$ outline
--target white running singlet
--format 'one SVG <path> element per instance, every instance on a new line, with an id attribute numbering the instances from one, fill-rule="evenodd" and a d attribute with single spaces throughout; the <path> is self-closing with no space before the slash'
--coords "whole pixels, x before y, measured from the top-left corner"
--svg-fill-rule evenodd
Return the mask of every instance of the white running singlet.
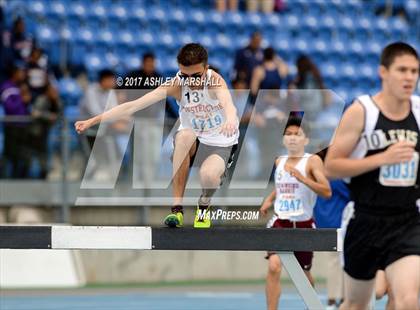
<path id="1" fill-rule="evenodd" d="M 187 85 L 182 85 L 181 100 L 176 102 L 179 106 L 179 112 L 181 124 L 177 131 L 188 128 L 193 130 L 201 143 L 211 146 L 228 147 L 238 143 L 239 128 L 233 136 L 228 137 L 220 133 L 221 128 L 226 119 L 224 110 L 218 99 L 211 98 L 208 89 L 207 81 L 210 81 L 212 70 L 208 68 L 206 78 L 206 82 L 203 89 L 193 90 Z"/>
<path id="2" fill-rule="evenodd" d="M 288 158 L 287 156 L 282 156 L 280 161 L 275 171 L 275 175 L 276 199 L 274 205 L 274 210 L 277 217 L 281 219 L 286 219 L 292 221 L 306 221 L 312 218 L 313 214 L 313 209 L 315 205 L 317 197 L 316 193 L 307 186 L 299 181 L 285 170 L 285 165 Z M 306 167 L 308 160 L 312 154 L 305 153 L 298 163 L 295 167 L 302 175 L 306 177 Z"/>

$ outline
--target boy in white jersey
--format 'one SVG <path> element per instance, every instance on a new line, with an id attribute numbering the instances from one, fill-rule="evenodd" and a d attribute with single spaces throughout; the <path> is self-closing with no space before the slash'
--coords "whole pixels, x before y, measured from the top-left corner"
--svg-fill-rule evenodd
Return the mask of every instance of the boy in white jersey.
<path id="1" fill-rule="evenodd" d="M 88 120 L 76 122 L 75 127 L 78 134 L 99 122 L 112 120 L 128 116 L 155 103 L 160 102 L 168 96 L 172 96 L 176 99 L 180 109 L 180 126 L 174 140 L 173 167 L 173 194 L 174 200 L 171 214 L 166 217 L 164 223 L 170 227 L 183 227 L 183 212 L 182 203 L 191 162 L 200 166 L 200 181 L 203 190 L 198 203 L 197 214 L 194 223 L 194 227 L 201 228 L 207 228 L 211 225 L 209 217 L 198 217 L 199 210 L 206 211 L 210 205 L 210 200 L 220 183 L 237 144 L 239 134 L 237 113 L 225 81 L 219 74 L 209 69 L 207 50 L 199 44 L 190 43 L 180 49 L 177 58 L 180 71 L 175 78 L 140 98 L 122 104 Z"/>
<path id="2" fill-rule="evenodd" d="M 288 152 L 287 156 L 281 156 L 276 159 L 275 182 L 275 189 L 265 200 L 260 210 L 263 215 L 267 214 L 269 208 L 274 204 L 274 215 L 267 225 L 270 228 L 316 228 L 312 217 L 317 195 L 328 198 L 331 197 L 331 189 L 328 181 L 323 172 L 323 162 L 319 156 L 305 153 L 305 146 L 309 141 L 306 135 L 307 131 L 302 128 L 300 118 L 292 118 L 287 121 L 283 139 L 283 142 Z M 266 280 L 267 309 L 277 309 L 280 295 L 280 284 L 281 262 L 279 256 L 272 252 L 268 252 L 266 257 L 269 261 L 268 272 Z M 295 252 L 296 257 L 312 285 L 314 284 L 313 279 L 310 273 L 312 262 L 313 252 Z"/>

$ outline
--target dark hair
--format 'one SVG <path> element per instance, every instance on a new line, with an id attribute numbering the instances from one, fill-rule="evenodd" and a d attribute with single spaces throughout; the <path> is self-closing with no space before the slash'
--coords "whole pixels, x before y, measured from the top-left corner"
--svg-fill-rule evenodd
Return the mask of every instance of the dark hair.
<path id="1" fill-rule="evenodd" d="M 109 69 L 103 69 L 101 70 L 100 70 L 98 74 L 98 79 L 100 83 L 103 79 L 110 77 L 115 77 L 115 75 L 114 71 L 113 71 Z"/>
<path id="2" fill-rule="evenodd" d="M 309 132 L 309 129 L 306 124 L 302 122 L 302 118 L 297 116 L 290 116 L 287 121 L 286 125 L 285 126 L 283 135 L 285 134 L 287 129 L 291 126 L 296 126 L 300 128 L 301 128 L 305 135 L 306 136 L 308 136 Z"/>
<path id="3" fill-rule="evenodd" d="M 189 66 L 199 64 L 207 65 L 208 59 L 208 55 L 207 51 L 201 44 L 195 43 L 189 43 L 182 47 L 179 52 L 177 56 L 177 59 L 178 63 L 184 66 Z"/>
<path id="4" fill-rule="evenodd" d="M 143 54 L 143 62 L 147 59 L 149 58 L 154 59 L 155 59 L 155 57 L 154 53 L 150 52 L 147 52 Z"/>
<path id="5" fill-rule="evenodd" d="M 420 59 L 419 58 L 418 54 L 414 48 L 408 44 L 407 44 L 403 42 L 395 42 L 386 46 L 381 53 L 380 62 L 381 65 L 387 68 L 394 62 L 395 58 L 402 55 L 406 55 L 406 54 L 414 56 L 418 61 Z"/>
<path id="6" fill-rule="evenodd" d="M 245 79 L 241 77 L 238 77 L 234 79 L 231 82 L 232 86 L 233 85 L 240 83 L 245 83 L 247 86 L 247 82 L 246 79 Z"/>
<path id="7" fill-rule="evenodd" d="M 220 74 L 220 69 L 217 67 L 213 65 L 209 65 L 209 69 L 210 69 L 215 72 L 219 74 Z"/>
<path id="8" fill-rule="evenodd" d="M 6 74 L 9 79 L 13 78 L 17 71 L 22 70 L 24 70 L 24 67 L 19 63 L 13 63 L 8 65 L 7 65 L 5 69 Z"/>
<path id="9" fill-rule="evenodd" d="M 42 57 L 43 50 L 40 48 L 36 46 L 34 47 L 33 47 L 30 53 L 31 58 L 35 53 L 39 53 Z"/>
<path id="10" fill-rule="evenodd" d="M 306 80 L 307 73 L 310 72 L 313 76 L 320 89 L 325 89 L 324 84 L 319 70 L 317 67 L 311 60 L 307 55 L 300 55 L 297 59 L 296 63 L 297 69 L 297 75 L 295 83 L 296 84 L 298 88 L 302 87 Z"/>
<path id="11" fill-rule="evenodd" d="M 276 54 L 274 49 L 270 47 L 269 47 L 265 49 L 264 49 L 263 53 L 263 57 L 264 61 L 269 61 L 274 59 L 275 55 Z"/>
<path id="12" fill-rule="evenodd" d="M 260 36 L 261 38 L 262 35 L 260 31 L 257 30 L 251 33 L 250 38 L 254 38 L 258 36 Z"/>
<path id="13" fill-rule="evenodd" d="M 14 20 L 12 26 L 12 34 L 17 34 L 18 29 L 18 25 L 22 23 L 24 23 L 24 21 L 22 17 L 21 16 L 17 16 Z"/>

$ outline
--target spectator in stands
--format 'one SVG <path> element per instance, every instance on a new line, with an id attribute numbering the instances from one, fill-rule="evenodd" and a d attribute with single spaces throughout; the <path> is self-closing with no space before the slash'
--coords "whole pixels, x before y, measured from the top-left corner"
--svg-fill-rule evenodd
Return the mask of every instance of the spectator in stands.
<path id="1" fill-rule="evenodd" d="M 137 143 L 138 148 L 134 150 L 134 169 L 140 173 L 135 176 L 144 180 L 151 181 L 155 174 L 160 154 L 160 143 L 156 141 L 162 141 L 162 126 L 165 126 L 165 132 L 169 132 L 172 128 L 177 118 L 176 113 L 167 99 L 165 106 L 165 112 L 160 105 L 153 105 L 135 114 L 137 120 L 136 127 L 140 130 L 135 130 L 135 135 L 134 139 L 137 141 L 154 141 L 154 143 L 149 143 L 146 149 L 143 142 Z M 138 83 L 132 87 L 137 90 L 130 90 L 127 96 L 127 100 L 133 100 L 138 98 L 158 87 L 158 83 L 152 84 L 151 81 L 161 79 L 163 75 L 156 70 L 155 54 L 149 52 L 143 55 L 141 70 L 131 72 L 128 77 L 140 78 Z M 162 123 L 166 120 L 166 124 Z"/>
<path id="2" fill-rule="evenodd" d="M 6 72 L 7 64 L 10 63 L 12 58 L 10 54 L 10 35 L 9 31 L 7 31 L 5 20 L 4 11 L 5 2 L 0 1 L 0 84 L 4 82 L 7 78 Z"/>
<path id="3" fill-rule="evenodd" d="M 245 47 L 237 51 L 235 58 L 234 69 L 234 73 L 235 79 L 244 79 L 249 87 L 254 69 L 263 62 L 263 51 L 261 47 L 262 36 L 261 36 L 260 32 L 255 32 L 251 35 L 249 44 Z"/>
<path id="4" fill-rule="evenodd" d="M 334 180 L 329 182 L 332 190 L 332 196 L 328 199 L 318 196 L 314 211 L 314 216 L 317 229 L 318 228 L 340 228 L 341 226 L 342 214 L 345 207 L 350 200 L 350 194 L 347 185 L 341 180 Z M 343 302 L 344 296 L 344 272 L 341 265 L 339 252 L 328 252 L 327 285 L 327 306 L 326 310 L 333 310 L 338 309 L 339 305 Z M 325 159 L 326 149 L 317 154 L 323 159 Z"/>
<path id="5" fill-rule="evenodd" d="M 92 177 L 94 174 L 97 179 L 108 179 L 107 167 L 109 167 L 111 158 L 116 158 L 115 152 L 117 151 L 116 141 L 112 135 L 117 131 L 125 130 L 125 122 L 118 121 L 110 124 L 104 123 L 101 124 L 101 130 L 99 130 L 99 125 L 95 126 L 87 131 L 85 136 L 86 140 L 83 147 L 89 155 L 95 143 L 96 150 L 93 155 L 94 165 L 89 167 L 93 169 L 86 172 L 86 177 Z M 116 79 L 115 74 L 112 70 L 104 69 L 99 72 L 98 83 L 89 84 L 84 96 L 80 102 L 80 114 L 81 118 L 87 118 L 102 113 L 106 110 L 116 106 L 118 103 L 117 96 L 113 90 L 116 86 Z"/>
<path id="6" fill-rule="evenodd" d="M 216 10 L 220 12 L 225 12 L 226 10 L 227 9 L 231 11 L 237 11 L 238 9 L 238 0 L 216 0 Z"/>
<path id="7" fill-rule="evenodd" d="M 283 81 L 287 76 L 288 72 L 288 68 L 286 63 L 278 56 L 276 54 L 274 49 L 268 46 L 263 52 L 263 63 L 255 68 L 252 75 L 251 82 L 251 91 L 254 96 L 256 96 L 259 89 L 280 89 L 283 85 Z"/>
<path id="8" fill-rule="evenodd" d="M 35 101 L 32 108 L 32 113 L 33 121 L 31 126 L 29 135 L 32 154 L 32 160 L 37 159 L 40 167 L 38 178 L 42 179 L 46 179 L 48 171 L 48 138 L 50 129 L 56 121 L 57 121 L 62 110 L 62 106 L 57 89 L 52 84 L 48 84 L 46 88 L 45 93 L 38 96 Z"/>
<path id="9" fill-rule="evenodd" d="M 255 12 L 259 10 L 260 10 L 265 13 L 272 13 L 274 9 L 275 5 L 275 1 L 273 0 L 246 0 L 246 7 L 247 11 L 251 12 Z"/>
<path id="10" fill-rule="evenodd" d="M 14 61 L 25 61 L 27 60 L 34 45 L 33 39 L 25 33 L 25 25 L 24 21 L 22 17 L 17 17 L 13 23 L 11 34 L 11 46 L 13 54 Z"/>
<path id="11" fill-rule="evenodd" d="M 300 55 L 296 61 L 297 71 L 297 76 L 290 86 L 290 87 L 305 91 L 293 92 L 298 96 L 298 100 L 300 107 L 304 112 L 307 120 L 313 121 L 322 110 L 329 105 L 330 99 L 328 95 L 328 91 L 324 90 L 325 88 L 323 80 L 319 70 L 307 55 Z"/>
<path id="12" fill-rule="evenodd" d="M 26 72 L 27 82 L 30 88 L 32 95 L 32 99 L 35 103 L 36 98 L 47 90 L 48 80 L 48 73 L 45 58 L 43 58 L 43 54 L 40 48 L 35 47 L 32 50 L 28 60 Z"/>
<path id="13" fill-rule="evenodd" d="M 246 156 L 246 161 L 248 169 L 239 171 L 235 170 L 235 166 L 230 171 L 234 171 L 237 176 L 248 179 L 250 178 L 255 178 L 259 172 L 260 154 L 258 147 L 255 130 L 256 129 L 249 125 L 253 107 L 249 99 L 249 90 L 247 87 L 247 82 L 243 79 L 237 79 L 231 82 L 233 88 L 232 93 L 232 100 L 238 112 L 238 116 L 240 117 L 240 124 L 239 128 L 240 132 L 238 144 L 238 149 L 243 151 Z M 247 140 L 244 140 L 245 136 Z M 236 165 L 235 161 L 233 165 Z"/>
<path id="14" fill-rule="evenodd" d="M 4 125 L 4 131 L 3 164 L 6 166 L 1 169 L 5 173 L 4 177 L 19 178 L 26 178 L 28 175 L 30 158 L 27 146 L 27 134 L 28 120 L 24 118 L 29 116 L 29 110 L 28 106 L 30 101 L 30 94 L 27 87 L 23 83 L 25 76 L 23 67 L 12 65 L 8 70 L 9 79 L 0 86 L 1 103 L 3 104 L 5 115 L 9 119 Z M 11 171 L 10 175 L 6 172 L 11 164 Z M 11 120 L 10 117 L 17 117 L 20 119 Z"/>
<path id="15" fill-rule="evenodd" d="M 276 54 L 273 48 L 268 48 L 264 50 L 264 57 L 263 64 L 255 68 L 252 78 L 251 85 L 251 93 L 256 98 L 254 124 L 256 128 L 257 139 L 261 155 L 261 177 L 266 177 L 267 170 L 271 170 L 273 164 L 273 155 L 278 153 L 280 145 L 273 143 L 278 135 L 281 122 L 285 120 L 286 116 L 283 111 L 281 100 L 280 91 L 284 79 L 287 75 L 288 70 L 287 66 Z"/>

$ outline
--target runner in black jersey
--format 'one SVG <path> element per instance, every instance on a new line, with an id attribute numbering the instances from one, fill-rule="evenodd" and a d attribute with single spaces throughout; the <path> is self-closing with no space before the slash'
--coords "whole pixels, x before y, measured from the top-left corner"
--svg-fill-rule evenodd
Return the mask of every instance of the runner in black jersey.
<path id="1" fill-rule="evenodd" d="M 382 83 L 382 91 L 372 96 L 366 95 L 358 97 L 345 113 L 339 127 L 326 159 L 326 172 L 332 178 L 350 178 L 351 197 L 354 202 L 354 212 L 348 218 L 344 242 L 345 300 L 340 309 L 367 309 L 373 292 L 376 270 L 384 270 L 394 296 L 394 309 L 406 310 L 411 309 L 419 310 L 420 278 L 420 183 L 419 163 L 420 143 L 420 97 L 413 95 L 419 76 L 419 58 L 415 49 L 404 43 L 398 42 L 388 45 L 382 52 L 379 73 Z"/>

